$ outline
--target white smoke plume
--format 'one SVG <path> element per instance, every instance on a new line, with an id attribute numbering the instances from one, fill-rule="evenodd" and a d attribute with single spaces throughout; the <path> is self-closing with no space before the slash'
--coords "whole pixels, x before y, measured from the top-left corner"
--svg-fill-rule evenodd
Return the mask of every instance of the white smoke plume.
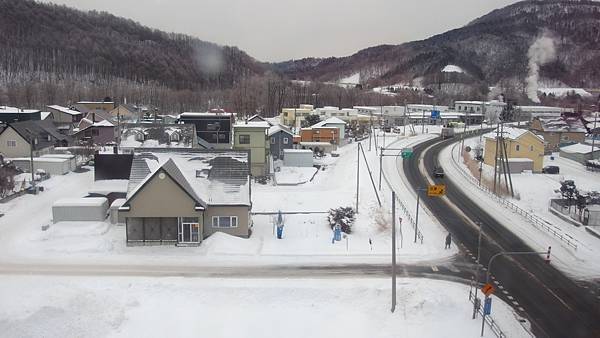
<path id="1" fill-rule="evenodd" d="M 553 38 L 546 33 L 545 33 L 537 39 L 530 47 L 528 51 L 528 63 L 529 71 L 528 76 L 526 79 L 527 88 L 526 88 L 528 97 L 534 102 L 539 103 L 540 101 L 537 94 L 539 75 L 539 67 L 553 60 L 556 58 L 556 50 Z"/>

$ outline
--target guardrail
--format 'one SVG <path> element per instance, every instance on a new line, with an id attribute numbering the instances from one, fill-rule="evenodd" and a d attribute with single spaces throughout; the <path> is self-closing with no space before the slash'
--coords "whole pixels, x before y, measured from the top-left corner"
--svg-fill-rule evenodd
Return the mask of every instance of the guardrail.
<path id="1" fill-rule="evenodd" d="M 507 337 L 500 328 L 499 326 L 490 315 L 486 315 L 485 320 L 488 325 L 493 333 L 499 338 L 505 338 Z M 469 292 L 469 300 L 472 305 L 475 301 L 475 293 L 477 292 L 477 288 L 473 293 L 472 288 Z M 478 310 L 478 314 L 479 312 L 483 317 L 483 306 L 480 306 Z"/>
<path id="2" fill-rule="evenodd" d="M 453 166 L 471 183 L 482 191 L 486 193 L 496 201 L 503 205 L 505 207 L 525 218 L 530 224 L 539 229 L 544 230 L 574 249 L 577 250 L 577 245 L 573 237 L 567 234 L 563 234 L 560 229 L 551 227 L 542 219 L 524 210 L 515 204 L 504 198 L 495 194 L 495 193 L 486 187 L 479 184 L 478 180 L 462 168 L 455 157 L 457 143 L 455 143 L 451 150 L 451 157 Z"/>

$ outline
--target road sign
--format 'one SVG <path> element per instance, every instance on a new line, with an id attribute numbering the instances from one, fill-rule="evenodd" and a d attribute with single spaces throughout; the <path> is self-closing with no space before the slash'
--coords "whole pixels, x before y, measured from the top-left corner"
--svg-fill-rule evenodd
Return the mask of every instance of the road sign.
<path id="1" fill-rule="evenodd" d="M 441 196 L 445 195 L 445 189 L 446 189 L 445 185 L 441 184 L 442 185 L 430 185 L 427 190 L 428 196 Z"/>
<path id="2" fill-rule="evenodd" d="M 492 284 L 488 283 L 481 288 L 482 293 L 483 293 L 487 296 L 489 296 L 494 293 L 495 289 Z"/>
<path id="3" fill-rule="evenodd" d="M 431 114 L 431 118 L 434 119 L 439 119 L 440 117 L 440 111 L 438 110 L 432 110 Z"/>
<path id="4" fill-rule="evenodd" d="M 491 310 L 492 298 L 486 298 L 484 304 L 484 313 L 485 315 L 489 315 L 491 314 Z"/>
<path id="5" fill-rule="evenodd" d="M 401 155 L 403 159 L 409 158 L 411 157 L 413 153 L 413 149 L 411 148 L 403 148 L 401 152 Z"/>

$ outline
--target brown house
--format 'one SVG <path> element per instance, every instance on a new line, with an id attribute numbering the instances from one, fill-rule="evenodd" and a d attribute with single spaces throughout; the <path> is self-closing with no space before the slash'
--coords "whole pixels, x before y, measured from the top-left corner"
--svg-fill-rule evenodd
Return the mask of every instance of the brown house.
<path id="1" fill-rule="evenodd" d="M 324 142 L 328 143 L 339 144 L 340 140 L 340 133 L 338 127 L 312 127 L 308 128 L 302 128 L 300 131 L 300 142 Z"/>
<path id="2" fill-rule="evenodd" d="M 119 209 L 119 213 L 125 217 L 127 245 L 199 245 L 203 239 L 216 232 L 222 232 L 241 237 L 249 237 L 251 228 L 250 169 L 248 164 L 249 152 L 225 150 L 219 151 L 197 150 L 183 150 L 179 151 L 154 149 L 150 151 L 139 149 L 134 153 L 126 202 Z"/>
<path id="3" fill-rule="evenodd" d="M 561 117 L 548 119 L 534 118 L 531 123 L 530 130 L 531 131 L 543 137 L 545 144 L 545 152 L 558 152 L 561 145 L 565 145 L 577 143 L 583 143 L 585 139 L 585 135 L 587 131 L 580 119 L 577 117 Z"/>

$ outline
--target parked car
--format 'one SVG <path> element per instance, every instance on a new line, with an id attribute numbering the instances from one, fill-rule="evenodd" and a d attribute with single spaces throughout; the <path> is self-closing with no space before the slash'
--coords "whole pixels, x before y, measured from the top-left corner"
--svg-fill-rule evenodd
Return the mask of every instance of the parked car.
<path id="1" fill-rule="evenodd" d="M 433 171 L 433 176 L 436 178 L 444 178 L 444 171 L 442 167 L 438 166 L 434 166 Z"/>
<path id="2" fill-rule="evenodd" d="M 546 166 L 542 169 L 542 173 L 551 174 L 559 174 L 559 170 L 560 171 L 558 166 Z"/>
<path id="3" fill-rule="evenodd" d="M 452 128 L 444 128 L 446 127 L 442 128 L 441 135 L 443 139 L 445 139 L 449 138 L 454 137 L 454 129 Z"/>

